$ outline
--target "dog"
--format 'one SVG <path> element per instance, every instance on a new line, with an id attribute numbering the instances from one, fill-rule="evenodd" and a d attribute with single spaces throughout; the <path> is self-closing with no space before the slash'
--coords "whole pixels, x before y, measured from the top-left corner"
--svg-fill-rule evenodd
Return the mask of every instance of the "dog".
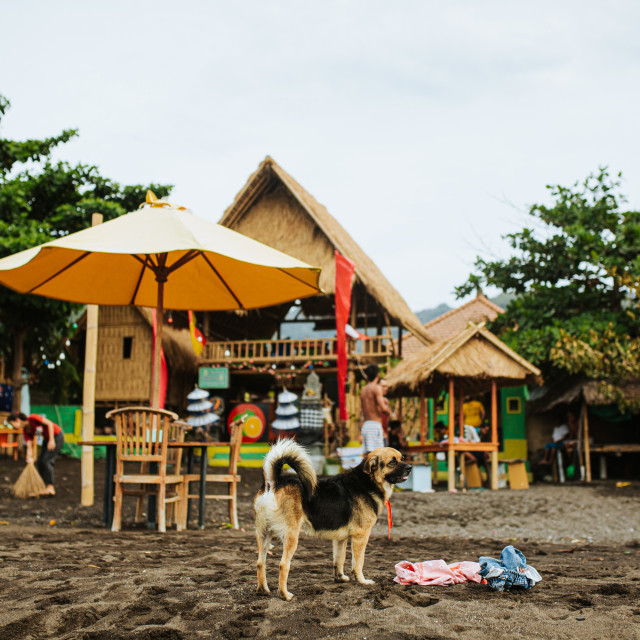
<path id="1" fill-rule="evenodd" d="M 291 560 L 296 550 L 301 531 L 333 542 L 333 571 L 335 582 L 347 582 L 350 578 L 344 574 L 347 542 L 351 538 L 352 558 L 352 569 L 359 584 L 373 584 L 372 580 L 364 579 L 363 568 L 365 551 L 372 528 L 392 493 L 394 485 L 407 479 L 413 467 L 402 461 L 402 454 L 393 448 L 380 448 L 370 452 L 357 467 L 336 476 L 318 479 L 309 456 L 301 446 L 289 439 L 280 439 L 270 450 L 263 463 L 264 482 L 254 501 L 258 550 L 257 570 L 258 594 L 270 594 L 266 576 L 266 558 L 272 537 L 279 538 L 283 544 L 283 552 L 279 567 L 279 580 L 278 595 L 288 602 L 294 596 L 286 589 Z M 282 473 L 285 463 L 294 470 L 296 474 Z"/>

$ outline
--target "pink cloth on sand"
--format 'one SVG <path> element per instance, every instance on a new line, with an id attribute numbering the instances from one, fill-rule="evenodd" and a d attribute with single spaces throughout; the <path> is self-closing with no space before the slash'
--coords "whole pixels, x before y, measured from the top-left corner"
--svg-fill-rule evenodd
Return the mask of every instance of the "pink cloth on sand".
<path id="1" fill-rule="evenodd" d="M 393 581 L 403 584 L 436 585 L 448 585 L 467 582 L 482 582 L 483 578 L 479 574 L 480 564 L 476 562 L 464 561 L 447 565 L 443 560 L 432 560 L 418 563 L 413 563 L 406 561 L 398 563 L 395 567 L 397 576 Z"/>

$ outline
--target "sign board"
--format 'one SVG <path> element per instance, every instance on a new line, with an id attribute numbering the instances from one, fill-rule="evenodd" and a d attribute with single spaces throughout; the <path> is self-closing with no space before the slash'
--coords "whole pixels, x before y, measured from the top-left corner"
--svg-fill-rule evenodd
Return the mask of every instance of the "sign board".
<path id="1" fill-rule="evenodd" d="M 229 369 L 226 367 L 204 367 L 199 369 L 199 377 L 198 386 L 203 389 L 229 389 Z"/>

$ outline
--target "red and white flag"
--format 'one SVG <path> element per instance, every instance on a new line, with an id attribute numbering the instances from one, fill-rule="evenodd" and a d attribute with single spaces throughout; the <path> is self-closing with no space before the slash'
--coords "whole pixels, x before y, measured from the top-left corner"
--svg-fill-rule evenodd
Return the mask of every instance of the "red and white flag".
<path id="1" fill-rule="evenodd" d="M 366 340 L 370 339 L 370 337 L 360 332 L 354 328 L 350 324 L 346 324 L 345 331 L 346 335 L 353 339 Z"/>

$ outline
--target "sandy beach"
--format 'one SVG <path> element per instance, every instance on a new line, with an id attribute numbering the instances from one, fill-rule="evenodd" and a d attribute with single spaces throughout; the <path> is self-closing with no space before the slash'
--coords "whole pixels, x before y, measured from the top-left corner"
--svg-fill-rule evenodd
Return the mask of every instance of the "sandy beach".
<path id="1" fill-rule="evenodd" d="M 9 492 L 23 465 L 2 456 L 0 460 L 0 639 L 42 639 L 357 638 L 396 640 L 415 638 L 640 638 L 640 486 L 615 487 L 615 481 L 560 485 L 537 484 L 525 491 L 480 492 L 452 494 L 442 490 L 427 494 L 399 492 L 392 499 L 394 525 L 391 540 L 387 540 L 386 522 L 381 517 L 368 544 L 364 574 L 377 582 L 372 586 L 333 583 L 331 576 L 331 545 L 324 541 L 303 537 L 293 562 L 289 586 L 295 597 L 289 604 L 272 596 L 255 596 L 255 547 L 251 501 L 259 482 L 259 471 L 242 469 L 240 531 L 227 529 L 223 504 L 208 502 L 206 529 L 162 534 L 132 525 L 133 499 L 127 505 L 124 530 L 116 535 L 101 528 L 102 462 L 96 462 L 96 504 L 89 508 L 79 506 L 79 461 L 61 458 L 56 465 L 58 495 L 51 499 L 19 501 Z M 500 593 L 476 583 L 448 586 L 405 586 L 394 583 L 395 564 L 403 560 L 477 561 L 480 555 L 497 556 L 507 543 L 518 547 L 543 578 L 533 589 Z M 280 547 L 276 547 L 267 567 L 270 585 L 276 586 Z"/>

